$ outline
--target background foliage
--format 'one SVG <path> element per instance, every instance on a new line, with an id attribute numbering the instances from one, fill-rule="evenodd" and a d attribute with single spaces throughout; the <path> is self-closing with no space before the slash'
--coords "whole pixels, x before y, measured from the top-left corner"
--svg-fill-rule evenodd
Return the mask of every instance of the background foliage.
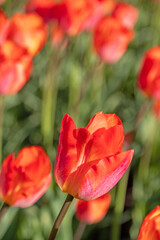
<path id="1" fill-rule="evenodd" d="M 119 215 L 119 206 L 116 207 L 117 201 L 117 186 L 111 191 L 112 197 L 112 201 L 110 209 L 104 220 L 96 225 L 87 226 L 82 239 L 115 240 L 113 227 L 117 217 L 118 221 L 118 225 L 121 229 L 121 235 L 119 239 L 125 240 L 130 239 L 136 239 L 142 220 L 146 214 L 160 202 L 160 160 L 160 153 L 159 149 L 160 143 L 160 126 L 150 109 L 151 100 L 149 100 L 138 90 L 136 81 L 142 57 L 146 50 L 156 45 L 160 44 L 160 23 L 159 19 L 160 7 L 160 3 L 156 3 L 150 0 L 127 1 L 139 9 L 139 19 L 135 28 L 135 37 L 123 57 L 116 64 L 108 65 L 101 63 L 93 51 L 91 35 L 83 33 L 74 38 L 70 38 L 66 51 L 51 48 L 49 40 L 43 49 L 34 59 L 34 66 L 31 78 L 22 90 L 17 94 L 5 98 L 5 106 L 3 130 L 3 149 L 2 153 L 3 159 L 11 152 L 17 153 L 22 147 L 30 145 L 39 145 L 43 146 L 50 158 L 53 170 L 58 143 L 61 121 L 66 111 L 72 116 L 78 127 L 85 127 L 90 119 L 96 112 L 101 111 L 105 113 L 116 113 L 122 121 L 126 132 L 136 132 L 131 144 L 135 151 L 134 158 L 131 165 L 129 180 L 123 213 Z M 45 195 L 33 206 L 26 209 L 20 210 L 16 208 L 10 208 L 2 221 L 0 229 L 0 239 L 3 240 L 40 240 L 47 239 L 55 218 L 65 198 L 65 194 L 61 192 L 53 180 L 49 189 Z M 71 239 L 78 223 L 74 216 L 74 203 L 65 218 L 59 233 L 57 239 Z M 25 1 L 16 1 L 8 0 L 3 6 L 4 11 L 10 16 L 17 11 L 22 11 L 23 7 Z M 144 104 L 147 104 L 147 110 L 136 128 L 137 115 Z"/>

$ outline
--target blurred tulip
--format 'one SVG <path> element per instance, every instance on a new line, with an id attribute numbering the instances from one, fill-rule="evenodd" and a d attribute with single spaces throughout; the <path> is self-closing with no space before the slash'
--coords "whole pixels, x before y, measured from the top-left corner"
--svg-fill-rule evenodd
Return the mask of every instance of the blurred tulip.
<path id="1" fill-rule="evenodd" d="M 106 15 L 106 14 L 110 14 L 114 8 L 115 4 L 115 0 L 96 0 L 95 2 L 95 6 L 91 15 L 89 16 L 88 20 L 85 21 L 83 25 L 83 29 L 86 30 L 93 30 L 96 26 L 102 17 Z"/>
<path id="2" fill-rule="evenodd" d="M 131 40 L 133 39 L 134 33 L 133 31 L 128 29 L 122 25 L 120 21 L 115 18 L 111 17 L 104 17 L 98 24 L 95 29 L 94 34 L 94 46 L 95 50 L 100 57 L 103 61 L 110 64 L 116 62 L 122 57 L 126 50 Z"/>
<path id="3" fill-rule="evenodd" d="M 160 206 L 157 206 L 145 217 L 141 226 L 139 234 L 137 240 L 159 240 L 160 238 Z"/>
<path id="4" fill-rule="evenodd" d="M 55 4 L 55 1 L 51 0 L 29 0 L 31 1 L 27 2 L 26 7 L 26 12 L 28 13 L 35 12 L 43 18 L 44 22 L 46 22 L 46 23 L 50 21 L 51 19 L 52 21 L 54 8 Z"/>
<path id="5" fill-rule="evenodd" d="M 93 224 L 98 222 L 102 220 L 105 216 L 109 208 L 111 200 L 111 197 L 109 193 L 106 194 L 96 199 L 88 201 L 78 200 L 77 199 L 76 206 L 76 212 L 75 214 L 78 220 L 83 222 L 87 224 Z"/>
<path id="6" fill-rule="evenodd" d="M 10 205 L 22 208 L 30 206 L 34 204 L 46 191 L 50 184 L 51 180 L 51 176 L 50 172 L 51 168 L 50 162 L 48 157 L 44 151 L 40 146 L 32 146 L 30 147 L 26 147 L 21 150 L 15 159 L 14 154 L 8 155 L 3 161 L 0 173 L 0 198 L 6 203 Z"/>
<path id="7" fill-rule="evenodd" d="M 60 26 L 67 34 L 72 35 L 76 35 L 83 31 L 85 27 L 85 23 L 91 18 L 94 21 L 93 16 L 95 13 L 97 6 L 98 8 L 97 1 L 98 0 L 75 0 L 77 1 L 69 0 L 64 0 L 58 5 L 56 10 L 55 11 L 55 20 L 57 17 L 58 23 L 59 21 Z M 98 13 L 99 15 L 99 11 L 98 9 Z"/>
<path id="8" fill-rule="evenodd" d="M 127 3 L 123 2 L 118 2 L 115 7 L 115 8 L 112 13 L 112 16 L 119 20 L 123 25 L 124 26 L 128 28 L 133 28 L 138 19 L 138 9 L 134 7 Z"/>
<path id="9" fill-rule="evenodd" d="M 160 98 L 160 46 L 156 46 L 156 47 L 149 49 L 145 54 L 143 58 L 142 66 L 139 74 L 138 81 L 138 85 L 141 90 L 149 97 L 156 98 Z"/>
<path id="10" fill-rule="evenodd" d="M 3 95 L 11 95 L 17 93 L 25 84 L 28 80 L 30 75 L 32 64 L 32 58 L 28 53 L 26 49 L 22 48 L 18 45 L 15 43 L 11 41 L 5 41 L 0 48 L 0 63 L 1 61 L 0 68 L 0 94 Z"/>
<path id="11" fill-rule="evenodd" d="M 4 3 L 6 1 L 4 0 L 0 0 L 0 5 Z"/>
<path id="12" fill-rule="evenodd" d="M 152 110 L 154 114 L 158 121 L 160 121 L 160 99 L 155 99 L 152 107 Z"/>
<path id="13" fill-rule="evenodd" d="M 53 46 L 57 46 L 61 44 L 64 38 L 64 32 L 59 26 L 59 25 L 53 22 L 53 23 L 50 24 L 51 34 L 51 42 Z M 65 45 L 68 43 L 64 44 Z"/>
<path id="14" fill-rule="evenodd" d="M 39 52 L 44 45 L 46 41 L 47 35 L 47 30 L 46 26 L 43 22 L 42 18 L 37 14 L 33 13 L 23 14 L 17 13 L 12 17 L 11 24 L 11 28 L 10 33 L 8 38 L 14 41 L 21 46 L 26 48 L 31 55 L 33 56 Z"/>
<path id="15" fill-rule="evenodd" d="M 65 115 L 62 122 L 59 143 L 55 164 L 54 173 L 56 181 L 63 192 L 67 192 L 74 197 L 84 200 L 90 200 L 98 198 L 108 192 L 120 179 L 129 166 L 133 156 L 133 149 L 122 153 L 122 146 L 124 138 L 123 126 L 121 120 L 114 114 L 104 114 L 100 112 L 93 116 L 86 128 L 77 129 L 75 124 L 72 119 L 68 114 Z"/>
<path id="16" fill-rule="evenodd" d="M 0 9 L 0 45 L 6 40 L 9 30 L 10 22 L 9 20 L 3 11 Z"/>

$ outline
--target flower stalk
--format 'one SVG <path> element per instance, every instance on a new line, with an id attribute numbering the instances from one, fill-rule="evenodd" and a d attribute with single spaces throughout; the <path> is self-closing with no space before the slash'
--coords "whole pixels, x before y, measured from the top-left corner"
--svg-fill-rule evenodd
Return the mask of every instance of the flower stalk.
<path id="1" fill-rule="evenodd" d="M 80 240 L 82 236 L 87 224 L 81 221 L 80 221 L 76 230 L 73 240 Z"/>
<path id="2" fill-rule="evenodd" d="M 57 234 L 63 220 L 71 204 L 74 197 L 69 194 L 68 194 L 62 207 L 59 213 L 59 214 L 56 219 L 54 223 L 53 227 L 49 236 L 48 240 L 54 240 Z"/>

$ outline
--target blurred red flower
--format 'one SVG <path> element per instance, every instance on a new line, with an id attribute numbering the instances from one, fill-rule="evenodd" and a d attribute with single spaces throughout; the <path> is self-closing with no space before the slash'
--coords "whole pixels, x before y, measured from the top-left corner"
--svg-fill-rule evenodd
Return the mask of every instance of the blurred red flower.
<path id="1" fill-rule="evenodd" d="M 102 13 L 104 16 L 104 10 L 101 5 L 101 8 L 100 5 L 100 1 L 96 0 L 75 0 L 77 1 L 69 0 L 65 0 L 59 3 L 57 5 L 54 11 L 54 19 L 57 19 L 60 26 L 66 33 L 73 36 L 78 34 L 88 27 L 86 26 L 91 24 L 95 25 L 95 24 L 101 15 Z M 92 23 L 88 21 L 92 20 Z"/>
<path id="2" fill-rule="evenodd" d="M 0 4 L 3 4 L 5 1 L 6 0 L 0 0 Z"/>
<path id="3" fill-rule="evenodd" d="M 141 90 L 149 97 L 154 98 L 160 98 L 160 46 L 156 46 L 156 47 L 150 49 L 145 53 L 139 75 L 138 80 L 138 85 Z"/>
<path id="4" fill-rule="evenodd" d="M 122 57 L 126 50 L 131 40 L 133 39 L 134 33 L 132 30 L 130 30 L 124 26 L 122 24 L 120 21 L 113 17 L 105 17 L 101 19 L 101 20 L 97 25 L 94 32 L 94 37 L 93 42 L 94 40 L 94 46 L 95 50 L 101 59 L 105 62 L 110 64 L 116 62 Z"/>
<path id="5" fill-rule="evenodd" d="M 15 42 L 21 46 L 27 49 L 29 53 L 33 56 L 39 52 L 45 44 L 47 36 L 47 29 L 42 19 L 38 14 L 34 13 L 26 14 L 17 13 L 12 17 L 11 21 L 11 25 L 9 34 L 8 38 Z"/>
<path id="6" fill-rule="evenodd" d="M 26 12 L 28 13 L 35 12 L 43 18 L 44 22 L 46 22 L 46 23 L 50 21 L 51 19 L 52 21 L 54 9 L 55 5 L 56 4 L 54 0 L 31 0 L 27 2 L 26 7 Z"/>
<path id="7" fill-rule="evenodd" d="M 157 206 L 145 217 L 141 226 L 139 234 L 137 240 L 159 240 L 160 238 L 160 206 Z"/>
<path id="8" fill-rule="evenodd" d="M 78 200 L 77 199 L 76 206 L 76 212 L 75 214 L 78 220 L 88 224 L 93 224 L 98 222 L 102 220 L 105 216 L 109 208 L 111 201 L 111 197 L 109 193 L 106 194 L 96 199 L 88 201 Z"/>
<path id="9" fill-rule="evenodd" d="M 25 84 L 29 78 L 31 70 L 32 64 L 32 57 L 28 54 L 27 50 L 21 47 L 17 44 L 11 41 L 6 41 L 1 45 L 0 50 L 0 63 L 1 61 L 0 68 L 0 94 L 3 95 L 11 95 L 17 93 Z"/>
<path id="10" fill-rule="evenodd" d="M 5 41 L 9 31 L 10 22 L 9 20 L 3 11 L 0 9 L 0 45 Z"/>
<path id="11" fill-rule="evenodd" d="M 160 121 L 160 99 L 155 99 L 153 103 L 152 110 L 154 114 L 158 121 Z"/>
<path id="12" fill-rule="evenodd" d="M 122 153 L 122 146 L 124 138 L 123 126 L 121 120 L 114 114 L 104 114 L 100 112 L 93 116 L 86 128 L 77 129 L 75 124 L 72 119 L 68 114 L 65 115 L 62 122 L 59 143 L 55 164 L 54 173 L 56 181 L 63 192 L 67 192 L 76 198 L 84 200 L 90 200 L 98 198 L 108 192 L 120 179 L 129 166 L 133 156 L 133 149 Z"/>
<path id="13" fill-rule="evenodd" d="M 10 205 L 16 206 L 22 208 L 30 206 L 36 202 L 46 191 L 50 184 L 51 180 L 51 176 L 50 171 L 51 167 L 50 162 L 48 157 L 44 151 L 40 146 L 33 146 L 29 147 L 26 147 L 21 150 L 15 159 L 14 154 L 8 155 L 3 161 L 0 173 L 0 196 L 3 201 Z"/>
<path id="14" fill-rule="evenodd" d="M 93 30 L 101 19 L 101 18 L 107 14 L 110 14 L 114 8 L 116 3 L 116 1 L 114 0 L 96 0 L 92 2 L 95 2 L 94 5 L 93 11 L 91 15 L 89 16 L 88 20 L 85 21 L 83 25 L 83 30 Z"/>
<path id="15" fill-rule="evenodd" d="M 67 40 L 68 39 L 64 40 L 65 34 L 63 30 L 62 30 L 58 24 L 53 21 L 53 22 L 50 23 L 50 38 L 52 39 L 50 39 L 53 46 L 57 46 L 61 45 L 61 44 L 63 41 L 62 48 L 65 48 L 67 44 Z"/>
<path id="16" fill-rule="evenodd" d="M 112 13 L 112 16 L 118 19 L 123 25 L 124 26 L 128 28 L 133 28 L 135 24 L 138 19 L 138 9 L 134 7 L 127 3 L 123 2 L 118 2 L 115 7 Z"/>

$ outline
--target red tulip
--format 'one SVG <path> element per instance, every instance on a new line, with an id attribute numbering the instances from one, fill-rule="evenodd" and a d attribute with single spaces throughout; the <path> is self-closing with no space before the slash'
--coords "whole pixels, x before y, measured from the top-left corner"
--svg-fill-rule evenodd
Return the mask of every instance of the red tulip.
<path id="1" fill-rule="evenodd" d="M 9 20 L 3 11 L 0 9 L 0 45 L 6 40 L 9 30 L 10 22 Z"/>
<path id="2" fill-rule="evenodd" d="M 115 8 L 112 13 L 112 16 L 118 19 L 123 25 L 124 26 L 128 28 L 133 28 L 138 18 L 138 9 L 134 7 L 127 3 L 124 2 L 120 2 L 116 4 Z"/>
<path id="3" fill-rule="evenodd" d="M 152 110 L 154 114 L 158 121 L 160 121 L 160 99 L 155 99 L 152 107 Z"/>
<path id="4" fill-rule="evenodd" d="M 96 199 L 88 201 L 78 200 L 77 199 L 76 206 L 76 212 L 75 214 L 78 220 L 88 224 L 93 224 L 98 222 L 102 220 L 105 216 L 109 208 L 111 200 L 111 197 L 109 193 L 106 194 Z"/>
<path id="5" fill-rule="evenodd" d="M 75 124 L 72 119 L 68 114 L 65 115 L 62 122 L 59 143 L 55 164 L 54 174 L 57 183 L 63 192 L 67 192 L 74 197 L 84 200 L 90 200 L 98 198 L 108 192 L 120 179 L 128 167 L 133 156 L 133 149 L 122 153 L 122 146 L 124 138 L 123 126 L 121 120 L 114 114 L 104 114 L 100 112 L 93 116 L 86 128 L 77 129 Z"/>
<path id="6" fill-rule="evenodd" d="M 121 22 L 115 18 L 111 17 L 104 17 L 98 24 L 95 29 L 94 34 L 94 46 L 95 50 L 101 59 L 105 62 L 110 64 L 116 62 L 122 57 L 126 50 L 128 46 L 128 45 L 133 38 L 134 34 L 132 30 L 130 30 L 123 26 Z"/>
<path id="7" fill-rule="evenodd" d="M 54 13 L 54 18 L 57 19 L 60 25 L 60 26 L 67 34 L 72 35 L 76 35 L 83 31 L 85 27 L 85 24 L 89 21 L 90 17 L 93 21 L 93 16 L 95 13 L 95 12 L 99 6 L 98 5 L 97 0 L 75 0 L 77 1 L 69 0 L 65 0 L 58 4 L 57 3 L 57 8 L 55 8 Z M 99 15 L 99 10 L 98 13 Z"/>
<path id="8" fill-rule="evenodd" d="M 107 14 L 110 14 L 114 8 L 115 4 L 115 0 L 94 0 L 93 3 L 94 1 L 94 6 L 92 14 L 89 16 L 88 20 L 85 21 L 83 25 L 83 28 L 81 29 L 88 30 L 93 30 L 101 19 L 101 18 Z"/>
<path id="9" fill-rule="evenodd" d="M 64 40 L 64 32 L 59 26 L 59 25 L 54 22 L 53 21 L 50 25 L 50 39 L 53 47 L 58 46 L 60 46 L 62 43 L 62 45 L 63 50 L 66 46 L 67 44 L 67 40 L 68 39 Z"/>
<path id="10" fill-rule="evenodd" d="M 0 4 L 3 4 L 5 1 L 6 0 L 0 0 Z"/>
<path id="11" fill-rule="evenodd" d="M 31 1 L 27 2 L 26 7 L 26 12 L 28 13 L 35 12 L 43 18 L 43 19 L 46 23 L 50 21 L 51 20 L 52 20 L 54 8 L 55 4 L 56 4 L 54 0 L 29 0 Z"/>
<path id="12" fill-rule="evenodd" d="M 46 191 L 50 184 L 51 180 L 51 176 L 50 171 L 51 167 L 50 162 L 48 157 L 44 151 L 40 146 L 34 146 L 30 147 L 26 147 L 21 150 L 15 159 L 14 154 L 8 155 L 3 162 L 0 173 L 0 196 L 3 201 L 10 205 L 20 207 L 22 208 L 30 206 L 36 202 Z"/>
<path id="13" fill-rule="evenodd" d="M 22 48 L 18 45 L 15 43 L 11 41 L 5 41 L 2 45 L 0 49 L 0 63 L 1 61 L 0 68 L 0 94 L 3 95 L 11 95 L 17 93 L 25 84 L 28 80 L 29 78 L 32 65 L 32 58 L 28 53 L 26 49 Z"/>
<path id="14" fill-rule="evenodd" d="M 152 210 L 145 218 L 141 226 L 139 234 L 137 240 L 159 240 L 160 238 L 160 206 L 158 206 Z"/>
<path id="15" fill-rule="evenodd" d="M 146 53 L 143 58 L 142 66 L 139 74 L 138 81 L 138 85 L 143 92 L 149 97 L 156 98 L 160 98 L 160 46 L 156 46 L 156 47 L 149 49 Z"/>
<path id="16" fill-rule="evenodd" d="M 10 32 L 9 37 L 12 41 L 14 41 L 21 46 L 27 49 L 29 53 L 33 56 L 39 52 L 44 45 L 46 41 L 47 35 L 47 31 L 46 26 L 43 22 L 42 18 L 37 14 L 33 13 L 27 14 L 23 14 L 17 13 L 12 17 L 11 22 L 11 28 Z"/>

